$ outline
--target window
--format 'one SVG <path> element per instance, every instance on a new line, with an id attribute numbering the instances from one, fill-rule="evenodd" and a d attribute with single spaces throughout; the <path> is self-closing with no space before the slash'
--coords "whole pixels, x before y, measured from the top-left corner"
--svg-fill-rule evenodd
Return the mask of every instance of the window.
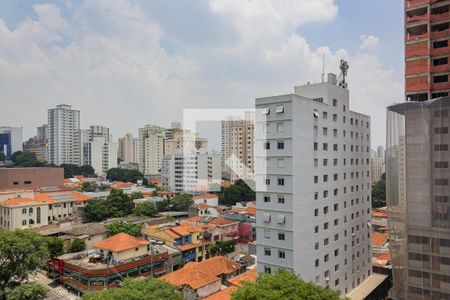
<path id="1" fill-rule="evenodd" d="M 448 168 L 449 164 L 448 162 L 436 161 L 438 162 L 434 162 L 434 167 L 437 168 Z"/>
<path id="2" fill-rule="evenodd" d="M 333 151 L 338 151 L 338 144 L 333 144 Z"/>
<path id="3" fill-rule="evenodd" d="M 319 242 L 316 242 L 315 244 L 315 248 L 313 249 L 318 250 L 319 248 Z"/>
<path id="4" fill-rule="evenodd" d="M 448 132 L 448 127 L 435 127 L 434 129 L 434 133 L 437 134 L 447 134 Z"/>
<path id="5" fill-rule="evenodd" d="M 270 196 L 266 195 L 264 197 L 264 202 L 266 203 L 270 202 Z"/>
<path id="6" fill-rule="evenodd" d="M 24 221 L 23 219 L 22 224 L 24 227 L 27 223 L 27 221 L 25 220 Z"/>
<path id="7" fill-rule="evenodd" d="M 319 209 L 315 209 L 314 211 L 314 215 L 316 218 L 319 214 Z"/>
<path id="8" fill-rule="evenodd" d="M 278 196 L 278 203 L 283 204 L 285 203 L 285 199 L 284 196 Z"/>
<path id="9" fill-rule="evenodd" d="M 278 185 L 280 186 L 284 186 L 285 182 L 284 183 L 284 178 L 278 178 Z"/>
<path id="10" fill-rule="evenodd" d="M 323 175 L 323 182 L 328 182 L 328 175 Z"/>
<path id="11" fill-rule="evenodd" d="M 22 214 L 26 214 L 27 213 L 27 209 L 25 208 L 22 209 Z"/>
<path id="12" fill-rule="evenodd" d="M 271 230 L 264 230 L 264 238 L 269 239 L 270 239 L 270 234 L 271 236 L 270 231 Z"/>
<path id="13" fill-rule="evenodd" d="M 323 143 L 323 151 L 328 151 L 328 144 L 327 143 Z"/>
<path id="14" fill-rule="evenodd" d="M 324 230 L 328 230 L 329 226 L 329 224 L 327 221 L 325 224 L 324 222 L 323 228 L 324 226 Z"/>
<path id="15" fill-rule="evenodd" d="M 266 266 L 264 268 L 264 272 L 267 274 L 271 274 L 271 268 Z"/>
<path id="16" fill-rule="evenodd" d="M 319 226 L 315 226 L 314 228 L 314 232 L 317 234 L 319 231 Z"/>
<path id="17" fill-rule="evenodd" d="M 328 191 L 326 190 L 324 191 L 323 192 L 323 198 L 327 198 L 328 196 Z"/>
<path id="18" fill-rule="evenodd" d="M 26 185 L 29 185 L 33 183 L 30 181 L 24 181 L 25 186 Z"/>
<path id="19" fill-rule="evenodd" d="M 281 240 L 285 240 L 285 233 L 278 233 L 278 239 Z"/>
<path id="20" fill-rule="evenodd" d="M 28 211 L 30 214 L 33 213 L 33 208 L 31 206 Z"/>
<path id="21" fill-rule="evenodd" d="M 323 213 L 326 214 L 329 212 L 328 206 L 324 206 L 326 207 L 323 207 Z"/>
<path id="22" fill-rule="evenodd" d="M 316 142 L 314 142 L 314 151 L 317 151 L 318 149 L 318 143 Z"/>
<path id="23" fill-rule="evenodd" d="M 270 178 L 266 178 L 265 180 L 265 184 L 268 185 L 270 185 Z"/>
<path id="24" fill-rule="evenodd" d="M 267 223 L 271 221 L 271 217 L 270 213 L 264 213 L 263 217 L 264 215 L 264 222 L 265 222 Z"/>
<path id="25" fill-rule="evenodd" d="M 276 109 L 276 113 L 283 113 L 284 111 L 284 106 L 277 106 Z"/>
<path id="26" fill-rule="evenodd" d="M 270 114 L 270 108 L 263 108 L 262 113 L 263 114 L 267 115 Z"/>
<path id="27" fill-rule="evenodd" d="M 264 255 L 267 256 L 271 256 L 271 249 L 269 248 L 264 248 Z"/>
<path id="28" fill-rule="evenodd" d="M 329 254 L 325 254 L 327 255 L 324 255 L 324 262 L 328 262 L 329 260 Z"/>
<path id="29" fill-rule="evenodd" d="M 333 99 L 332 102 L 334 107 L 337 107 L 337 99 Z"/>
<path id="30" fill-rule="evenodd" d="M 315 261 L 315 267 L 319 267 L 319 261 L 317 258 Z"/>
<path id="31" fill-rule="evenodd" d="M 322 131 L 323 129 L 323 136 L 327 136 L 328 132 L 328 128 L 327 127 L 323 127 Z"/>
<path id="32" fill-rule="evenodd" d="M 318 176 L 316 176 L 318 175 L 314 176 L 314 183 L 318 183 Z"/>
<path id="33" fill-rule="evenodd" d="M 337 118 L 338 118 L 337 114 L 333 114 L 333 118 L 332 116 L 334 122 L 337 122 Z"/>
<path id="34" fill-rule="evenodd" d="M 270 142 L 265 142 L 264 144 L 264 148 L 265 150 L 269 150 L 270 148 Z"/>
<path id="35" fill-rule="evenodd" d="M 328 116 L 327 112 L 324 111 L 323 114 L 323 119 L 327 119 L 327 114 Z"/>
<path id="36" fill-rule="evenodd" d="M 447 186 L 449 182 L 449 180 L 447 179 L 437 178 L 439 179 L 435 179 L 435 185 L 443 185 Z"/>
<path id="37" fill-rule="evenodd" d="M 281 250 L 278 250 L 278 257 L 282 259 L 285 259 L 285 251 Z"/>
<path id="38" fill-rule="evenodd" d="M 284 142 L 282 141 L 278 141 L 277 144 L 277 149 L 284 149 Z"/>
<path id="39" fill-rule="evenodd" d="M 323 159 L 323 166 L 327 166 L 328 164 L 328 159 Z"/>
<path id="40" fill-rule="evenodd" d="M 280 224 L 285 224 L 285 215 L 282 214 L 278 214 L 277 217 L 277 223 Z"/>

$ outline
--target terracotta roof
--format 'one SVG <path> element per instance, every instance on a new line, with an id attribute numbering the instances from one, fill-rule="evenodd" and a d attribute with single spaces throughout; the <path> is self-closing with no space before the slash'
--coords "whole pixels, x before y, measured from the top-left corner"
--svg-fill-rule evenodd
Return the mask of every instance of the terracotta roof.
<path id="1" fill-rule="evenodd" d="M 206 300 L 230 300 L 231 298 L 231 294 L 238 289 L 238 288 L 234 286 L 231 286 L 224 289 L 205 298 L 203 299 Z"/>
<path id="2" fill-rule="evenodd" d="M 187 244 L 183 245 L 178 245 L 176 246 L 179 250 L 184 251 L 196 248 L 202 245 L 203 244 Z"/>
<path id="3" fill-rule="evenodd" d="M 256 216 L 256 208 L 247 208 L 244 210 L 248 213 L 247 214 L 254 216 Z"/>
<path id="4" fill-rule="evenodd" d="M 380 260 L 384 260 L 389 261 L 391 260 L 391 257 L 389 253 L 385 253 L 387 254 L 383 254 L 381 255 L 376 257 L 376 259 Z"/>
<path id="5" fill-rule="evenodd" d="M 178 238 L 181 236 L 171 230 L 167 229 L 169 230 L 165 230 L 162 232 L 164 232 L 170 236 L 174 238 Z"/>
<path id="6" fill-rule="evenodd" d="M 174 226 L 176 227 L 172 227 L 171 230 L 178 234 L 183 236 L 190 235 L 190 233 L 185 226 Z"/>
<path id="7" fill-rule="evenodd" d="M 192 233 L 197 232 L 202 232 L 204 231 L 202 227 L 190 224 L 183 224 L 179 226 L 185 228 L 188 232 Z"/>
<path id="8" fill-rule="evenodd" d="M 54 203 L 51 201 L 41 200 L 37 199 L 27 198 L 12 198 L 2 201 L 0 204 L 7 206 L 13 206 L 30 205 L 49 204 Z"/>
<path id="9" fill-rule="evenodd" d="M 237 223 L 239 222 L 235 221 L 228 220 L 224 218 L 218 217 L 215 218 L 209 222 L 209 224 L 220 225 L 228 225 L 233 223 Z"/>
<path id="10" fill-rule="evenodd" d="M 205 272 L 211 274 L 215 276 L 219 276 L 222 274 L 229 274 L 234 272 L 242 268 L 241 264 L 229 258 L 222 256 L 216 256 L 209 259 L 195 264 L 194 268 L 199 271 Z"/>
<path id="11" fill-rule="evenodd" d="M 371 238 L 372 242 L 372 246 L 373 245 L 383 246 L 386 243 L 387 239 L 387 234 L 377 233 L 372 233 Z"/>
<path id="12" fill-rule="evenodd" d="M 123 189 L 133 187 L 135 184 L 131 182 L 122 182 L 116 181 L 114 182 L 113 183 L 112 188 L 115 189 Z"/>
<path id="13" fill-rule="evenodd" d="M 249 282 L 253 283 L 256 282 L 257 274 L 256 268 L 248 271 L 230 279 L 227 281 L 231 284 L 239 287 L 243 286 L 244 282 Z"/>
<path id="14" fill-rule="evenodd" d="M 200 203 L 196 205 L 198 206 L 197 207 L 202 210 L 207 209 L 210 207 L 213 207 L 209 205 L 204 203 Z"/>
<path id="15" fill-rule="evenodd" d="M 187 264 L 186 266 L 178 270 L 168 274 L 161 277 L 161 279 L 175 286 L 180 287 L 184 285 L 188 285 L 195 290 L 202 287 L 215 282 L 220 282 L 221 279 L 217 277 L 207 273 L 197 271 L 195 268 L 186 268 Z"/>
<path id="16" fill-rule="evenodd" d="M 93 199 L 89 197 L 80 193 L 76 192 L 72 192 L 72 194 L 76 201 L 79 202 L 90 200 Z"/>
<path id="17" fill-rule="evenodd" d="M 198 222 L 202 221 L 201 220 L 201 217 L 199 216 L 195 216 L 188 218 L 182 221 Z"/>
<path id="18" fill-rule="evenodd" d="M 387 213 L 385 212 L 379 211 L 375 211 L 372 213 L 372 217 L 385 218 L 387 218 Z"/>
<path id="19" fill-rule="evenodd" d="M 218 198 L 218 195 L 212 194 L 203 194 L 205 195 L 200 195 L 194 196 L 194 199 L 203 199 Z"/>
<path id="20" fill-rule="evenodd" d="M 99 242 L 93 245 L 94 248 L 98 248 L 114 252 L 118 252 L 148 244 L 148 241 L 134 237 L 125 233 L 120 233 Z"/>
<path id="21" fill-rule="evenodd" d="M 176 194 L 175 192 L 165 191 L 158 191 L 157 194 L 160 195 L 172 195 Z"/>

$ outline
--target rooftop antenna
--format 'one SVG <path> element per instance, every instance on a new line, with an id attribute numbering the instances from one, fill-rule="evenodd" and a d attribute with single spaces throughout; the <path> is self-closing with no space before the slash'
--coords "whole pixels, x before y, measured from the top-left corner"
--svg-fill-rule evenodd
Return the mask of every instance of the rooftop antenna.
<path id="1" fill-rule="evenodd" d="M 338 78 L 338 86 L 342 87 L 343 88 L 347 88 L 348 86 L 348 85 L 345 79 L 348 74 L 349 65 L 348 62 L 342 59 L 340 61 L 340 74 Z"/>
<path id="2" fill-rule="evenodd" d="M 325 71 L 325 54 L 323 54 L 323 63 L 322 61 L 323 65 L 321 77 L 322 79 L 322 83 L 324 83 Z"/>

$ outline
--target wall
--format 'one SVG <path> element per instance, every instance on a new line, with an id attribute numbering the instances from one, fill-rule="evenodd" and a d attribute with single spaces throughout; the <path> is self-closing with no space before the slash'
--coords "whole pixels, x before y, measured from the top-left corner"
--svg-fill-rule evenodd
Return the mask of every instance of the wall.
<path id="1" fill-rule="evenodd" d="M 33 189 L 44 187 L 59 186 L 63 186 L 64 174 L 63 168 L 2 168 L 0 171 L 0 189 L 16 189 L 20 188 Z M 32 183 L 25 184 L 26 181 L 30 181 Z"/>

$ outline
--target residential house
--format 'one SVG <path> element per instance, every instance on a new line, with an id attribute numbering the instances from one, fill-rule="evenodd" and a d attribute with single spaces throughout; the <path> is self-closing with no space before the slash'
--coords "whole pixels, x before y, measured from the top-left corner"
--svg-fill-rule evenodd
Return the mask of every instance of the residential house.
<path id="1" fill-rule="evenodd" d="M 211 241 L 226 240 L 234 239 L 238 238 L 239 234 L 238 230 L 239 222 L 237 221 L 228 220 L 224 218 L 220 217 L 208 217 L 210 216 L 203 217 L 199 216 L 195 216 L 182 221 L 181 220 L 181 224 L 190 224 L 200 226 L 206 226 L 208 232 L 212 237 Z"/>

